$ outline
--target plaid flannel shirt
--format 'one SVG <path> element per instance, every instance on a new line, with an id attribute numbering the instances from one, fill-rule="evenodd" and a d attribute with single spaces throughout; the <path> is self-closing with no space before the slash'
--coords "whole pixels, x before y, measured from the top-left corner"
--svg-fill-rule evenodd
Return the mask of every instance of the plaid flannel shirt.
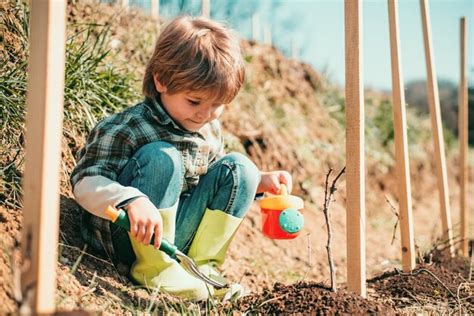
<path id="1" fill-rule="evenodd" d="M 223 147 L 223 139 L 219 122 L 215 120 L 207 124 L 198 132 L 189 132 L 177 125 L 163 108 L 157 100 L 148 99 L 122 112 L 111 115 L 97 124 L 88 137 L 86 145 L 78 152 L 78 162 L 71 175 L 71 181 L 73 188 L 83 177 L 102 176 L 115 181 L 128 161 L 139 148 L 149 143 L 157 141 L 165 141 L 176 147 L 182 156 L 185 171 L 182 192 L 184 192 L 197 185 L 200 175 L 206 174 L 210 164 L 224 154 Z M 116 259 L 112 241 L 110 222 L 91 213 L 84 211 L 81 223 L 81 232 L 84 240 L 97 250 L 104 250 L 113 261 Z M 122 201 L 120 205 L 128 201 Z"/>

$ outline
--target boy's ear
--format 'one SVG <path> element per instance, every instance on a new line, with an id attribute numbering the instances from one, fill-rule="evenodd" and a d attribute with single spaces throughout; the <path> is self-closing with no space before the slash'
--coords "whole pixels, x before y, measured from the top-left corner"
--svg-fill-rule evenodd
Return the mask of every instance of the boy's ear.
<path id="1" fill-rule="evenodd" d="M 163 93 L 167 91 L 167 90 L 166 86 L 162 85 L 157 76 L 158 75 L 153 75 L 154 82 L 156 90 L 160 93 Z"/>

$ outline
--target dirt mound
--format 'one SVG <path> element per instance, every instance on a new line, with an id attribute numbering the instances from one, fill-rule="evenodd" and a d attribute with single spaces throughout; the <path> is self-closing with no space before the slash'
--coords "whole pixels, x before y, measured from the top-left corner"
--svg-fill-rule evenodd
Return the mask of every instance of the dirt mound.
<path id="1" fill-rule="evenodd" d="M 455 260 L 442 263 L 433 263 L 430 265 L 421 265 L 410 273 L 404 273 L 398 270 L 394 270 L 372 279 L 368 281 L 370 286 L 376 291 L 378 297 L 386 299 L 392 308 L 401 309 L 416 306 L 422 307 L 426 310 L 433 310 L 450 313 L 457 312 L 468 312 L 472 313 L 474 310 L 474 288 L 472 282 L 469 282 L 467 276 L 469 269 L 468 260 Z"/>
<path id="2" fill-rule="evenodd" d="M 291 285 L 284 285 L 280 283 L 276 283 L 272 289 L 266 289 L 260 294 L 256 294 L 245 297 L 240 300 L 235 305 L 241 312 L 271 314 L 276 313 L 307 313 L 328 314 L 332 315 L 342 313 L 358 314 L 377 313 L 389 313 L 395 311 L 385 305 L 382 301 L 365 299 L 358 295 L 341 290 L 337 292 L 333 292 L 327 287 L 320 283 L 306 282 L 302 282 Z"/>
<path id="3" fill-rule="evenodd" d="M 465 258 L 458 257 L 452 258 L 443 255 L 429 264 L 420 265 L 410 273 L 404 273 L 397 269 L 386 272 L 368 281 L 368 298 L 363 298 L 355 294 L 342 289 L 335 293 L 327 286 L 321 283 L 307 282 L 300 282 L 290 285 L 275 283 L 273 288 L 266 288 L 260 293 L 256 293 L 245 297 L 232 304 L 232 308 L 242 312 L 270 314 L 275 313 L 293 313 L 342 314 L 392 313 L 406 311 L 431 311 L 451 313 L 457 312 L 464 313 L 474 313 L 474 288 L 468 277 L 470 268 L 469 261 Z"/>

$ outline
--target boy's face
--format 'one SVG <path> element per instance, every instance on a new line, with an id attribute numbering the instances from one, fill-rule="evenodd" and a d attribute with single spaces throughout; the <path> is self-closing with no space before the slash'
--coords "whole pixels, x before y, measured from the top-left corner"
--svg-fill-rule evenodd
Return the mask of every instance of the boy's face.
<path id="1" fill-rule="evenodd" d="M 194 91 L 187 91 L 171 94 L 168 93 L 166 87 L 162 86 L 155 78 L 155 85 L 158 91 L 161 95 L 161 101 L 163 106 L 172 119 L 182 127 L 188 131 L 195 132 L 201 129 L 204 125 L 213 120 L 218 118 L 222 113 L 224 108 L 223 104 L 218 103 L 213 100 L 208 99 L 208 94 Z"/>

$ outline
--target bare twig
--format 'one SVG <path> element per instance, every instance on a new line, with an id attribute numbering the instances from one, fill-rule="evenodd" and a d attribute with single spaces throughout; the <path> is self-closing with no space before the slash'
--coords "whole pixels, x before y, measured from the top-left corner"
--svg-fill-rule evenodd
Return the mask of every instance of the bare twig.
<path id="1" fill-rule="evenodd" d="M 329 178 L 333 170 L 331 167 L 328 172 L 326 176 L 325 185 L 325 196 L 323 208 L 323 211 L 325 218 L 327 229 L 328 234 L 328 238 L 326 248 L 327 249 L 329 265 L 331 277 L 331 289 L 333 292 L 337 292 L 336 277 L 336 270 L 332 254 L 332 228 L 330 222 L 329 206 L 332 200 L 332 197 L 336 190 L 336 183 L 345 171 L 346 167 L 344 167 L 334 179 L 330 187 L 329 186 Z"/>
<path id="2" fill-rule="evenodd" d="M 312 268 L 313 268 L 312 258 L 312 254 L 311 239 L 310 240 L 311 233 L 308 233 L 306 234 L 307 238 L 308 257 L 308 267 L 301 281 L 304 281 Z"/>
<path id="3" fill-rule="evenodd" d="M 288 294 L 282 294 L 284 295 L 274 297 L 274 298 L 269 299 L 261 303 L 257 308 L 258 309 L 264 305 L 272 301 L 273 301 L 283 298 L 287 297 Z"/>
<path id="4" fill-rule="evenodd" d="M 70 245 L 59 242 L 58 245 L 72 249 L 78 251 L 84 255 L 85 255 L 99 261 L 108 265 L 113 266 L 113 262 L 112 264 L 111 262 L 98 257 L 93 255 L 86 252 L 85 251 L 85 250 L 75 246 L 70 246 Z"/>
<path id="5" fill-rule="evenodd" d="M 97 284 L 96 280 L 97 276 L 97 271 L 94 271 L 94 273 L 87 289 L 79 294 L 79 295 L 78 299 L 81 303 L 84 298 L 93 293 L 97 290 Z"/>
<path id="6" fill-rule="evenodd" d="M 415 250 L 418 257 L 419 264 L 423 266 L 424 264 L 425 266 L 425 262 L 424 257 L 419 246 L 415 243 Z"/>
<path id="7" fill-rule="evenodd" d="M 71 274 L 74 274 L 76 271 L 79 265 L 82 260 L 83 257 L 86 252 L 87 248 L 87 244 L 84 244 L 83 248 L 80 253 L 77 259 L 73 265 L 71 269 Z"/>
<path id="8" fill-rule="evenodd" d="M 396 209 L 390 201 L 386 195 L 385 197 L 386 201 L 389 205 L 392 212 L 397 218 L 396 222 L 393 229 L 393 234 L 391 242 L 391 244 L 392 246 L 396 238 L 396 232 L 397 228 L 400 218 L 399 214 L 396 210 Z"/>
<path id="9" fill-rule="evenodd" d="M 404 288 L 403 289 L 404 293 L 405 292 L 418 303 L 418 304 L 423 305 L 418 299 L 416 296 L 411 293 L 408 289 Z"/>
<path id="10" fill-rule="evenodd" d="M 461 301 L 460 296 L 460 292 L 463 287 L 466 287 L 466 289 L 470 290 L 470 283 L 468 282 L 463 282 L 459 284 L 457 290 L 457 296 Z M 470 298 L 468 297 L 467 297 L 468 299 Z"/>
<path id="11" fill-rule="evenodd" d="M 469 272 L 469 282 L 473 281 L 472 280 L 473 274 L 474 258 L 474 244 L 471 249 L 470 263 Z"/>
<path id="12" fill-rule="evenodd" d="M 433 263 L 433 253 L 429 253 L 428 262 L 426 264 L 427 266 L 431 266 Z"/>

